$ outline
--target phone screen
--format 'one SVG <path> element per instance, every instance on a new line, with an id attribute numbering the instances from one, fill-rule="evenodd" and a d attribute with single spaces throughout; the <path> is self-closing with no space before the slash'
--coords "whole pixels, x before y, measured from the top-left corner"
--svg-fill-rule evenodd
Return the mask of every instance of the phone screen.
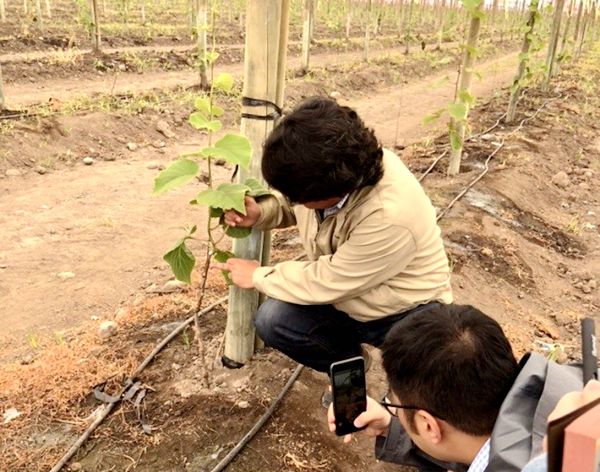
<path id="1" fill-rule="evenodd" d="M 356 417 L 366 410 L 366 391 L 364 367 L 364 360 L 360 357 L 332 364 L 331 369 L 333 389 L 333 396 L 334 412 L 336 420 L 336 435 L 342 435 L 348 434 L 359 430 L 353 424 Z"/>

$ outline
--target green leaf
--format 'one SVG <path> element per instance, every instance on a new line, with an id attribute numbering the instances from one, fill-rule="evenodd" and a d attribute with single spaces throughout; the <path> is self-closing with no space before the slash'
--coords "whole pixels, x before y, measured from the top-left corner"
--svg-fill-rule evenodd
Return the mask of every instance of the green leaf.
<path id="1" fill-rule="evenodd" d="M 187 237 L 179 241 L 177 245 L 163 256 L 163 258 L 170 266 L 175 277 L 179 280 L 191 284 L 191 273 L 195 264 L 195 258 L 185 243 Z"/>
<path id="2" fill-rule="evenodd" d="M 218 52 L 214 51 L 210 51 L 206 53 L 205 58 L 205 59 L 208 64 L 212 64 L 216 62 L 219 57 L 220 56 Z"/>
<path id="3" fill-rule="evenodd" d="M 211 108 L 210 100 L 206 97 L 199 97 L 194 101 L 194 105 L 196 109 L 203 114 L 203 118 L 208 121 L 207 117 L 211 115 L 215 117 L 219 117 L 223 115 L 224 109 L 214 104 L 213 104 Z"/>
<path id="4" fill-rule="evenodd" d="M 467 115 L 467 106 L 463 103 L 454 103 L 449 105 L 448 106 L 448 112 L 450 116 L 454 119 L 458 121 L 462 121 L 466 119 Z"/>
<path id="5" fill-rule="evenodd" d="M 272 194 L 271 192 L 257 180 L 253 178 L 249 178 L 245 180 L 244 184 L 250 189 L 247 194 L 252 197 L 258 197 Z"/>
<path id="6" fill-rule="evenodd" d="M 240 184 L 225 183 L 214 189 L 207 189 L 199 193 L 195 200 L 196 203 L 200 204 L 204 204 L 214 208 L 219 208 L 223 210 L 233 209 L 244 215 L 246 214 L 245 203 L 244 204 L 245 195 L 248 190 L 247 186 Z"/>
<path id="7" fill-rule="evenodd" d="M 154 193 L 159 194 L 180 186 L 187 182 L 195 177 L 199 169 L 198 164 L 194 161 L 184 159 L 180 159 L 172 164 L 155 178 Z"/>
<path id="8" fill-rule="evenodd" d="M 251 228 L 234 227 L 228 226 L 227 226 L 225 230 L 225 232 L 229 237 L 237 239 L 242 239 L 248 237 L 251 233 Z"/>
<path id="9" fill-rule="evenodd" d="M 215 251 L 213 255 L 213 257 L 217 262 L 224 263 L 229 259 L 236 256 L 231 252 L 229 251 L 218 250 L 220 249 L 215 249 Z"/>
<path id="10" fill-rule="evenodd" d="M 436 65 L 446 65 L 452 62 L 455 59 L 451 56 L 447 56 L 435 62 Z"/>
<path id="11" fill-rule="evenodd" d="M 209 217 L 212 218 L 220 218 L 223 214 L 224 213 L 223 209 L 219 208 L 209 207 Z M 194 203 L 198 203 L 196 202 L 194 200 Z"/>
<path id="12" fill-rule="evenodd" d="M 245 170 L 249 166 L 252 154 L 252 149 L 249 140 L 244 136 L 230 133 L 224 136 L 223 138 L 216 142 L 214 147 L 206 148 L 203 150 L 203 154 L 207 157 L 212 157 L 221 158 L 231 164 L 242 166 Z"/>
<path id="13" fill-rule="evenodd" d="M 222 127 L 221 121 L 217 120 L 213 120 L 209 121 L 207 117 L 201 112 L 193 112 L 189 118 L 189 124 L 196 129 L 206 129 L 215 132 L 219 131 Z"/>
<path id="14" fill-rule="evenodd" d="M 475 105 L 475 97 L 468 91 L 464 89 L 460 91 L 459 90 L 458 96 L 460 100 L 464 103 L 468 105 L 468 107 L 471 107 Z"/>
<path id="15" fill-rule="evenodd" d="M 434 88 L 438 88 L 446 84 L 450 79 L 449 75 L 446 75 L 435 81 L 432 85 Z"/>
<path id="16" fill-rule="evenodd" d="M 213 82 L 213 88 L 221 91 L 227 93 L 231 91 L 233 87 L 234 83 L 233 76 L 227 73 L 220 73 L 217 77 Z"/>
<path id="17" fill-rule="evenodd" d="M 423 121 L 423 125 L 428 125 L 438 120 L 441 116 L 446 110 L 447 109 L 442 108 L 431 114 L 426 116 Z"/>
<path id="18" fill-rule="evenodd" d="M 451 146 L 454 151 L 456 151 L 462 148 L 462 140 L 458 133 L 453 129 L 451 129 L 449 134 L 450 136 L 450 140 Z"/>

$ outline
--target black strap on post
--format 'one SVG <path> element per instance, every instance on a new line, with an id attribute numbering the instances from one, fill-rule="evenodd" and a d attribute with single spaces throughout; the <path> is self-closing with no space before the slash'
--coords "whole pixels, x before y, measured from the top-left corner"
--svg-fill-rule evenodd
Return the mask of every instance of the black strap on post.
<path id="1" fill-rule="evenodd" d="M 259 115 L 251 113 L 242 113 L 241 116 L 242 118 L 259 120 L 268 121 L 272 121 L 276 120 L 282 116 L 283 112 L 281 108 L 276 104 L 270 101 L 261 99 L 257 99 L 248 97 L 242 97 L 242 105 L 248 107 L 270 107 L 274 110 L 272 112 L 265 115 Z"/>

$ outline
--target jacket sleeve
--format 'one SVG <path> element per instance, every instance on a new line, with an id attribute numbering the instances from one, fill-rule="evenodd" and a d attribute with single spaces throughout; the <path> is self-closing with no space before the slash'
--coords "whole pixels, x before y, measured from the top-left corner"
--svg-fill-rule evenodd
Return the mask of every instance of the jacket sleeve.
<path id="1" fill-rule="evenodd" d="M 375 455 L 378 460 L 416 467 L 423 472 L 446 472 L 447 470 L 460 471 L 465 471 L 466 467 L 456 464 L 443 463 L 432 458 L 416 447 L 400 423 L 398 419 L 394 417 L 387 432 L 387 436 L 377 436 L 375 444 Z"/>
<path id="2" fill-rule="evenodd" d="M 322 256 L 315 261 L 293 261 L 283 262 L 271 267 L 260 267 L 254 272 L 253 280 L 255 287 L 269 297 L 296 304 L 331 304 L 354 298 L 385 282 L 403 270 L 414 258 L 416 244 L 412 233 L 404 227 L 382 222 L 381 216 L 371 215 L 361 222 L 352 232 L 350 236 L 337 250 L 333 255 Z"/>
<path id="3" fill-rule="evenodd" d="M 282 194 L 272 190 L 270 195 L 263 197 L 257 198 L 257 202 L 261 209 L 261 215 L 254 226 L 261 230 L 268 230 L 276 228 L 283 228 L 295 225 L 296 221 L 294 212 L 288 200 Z"/>

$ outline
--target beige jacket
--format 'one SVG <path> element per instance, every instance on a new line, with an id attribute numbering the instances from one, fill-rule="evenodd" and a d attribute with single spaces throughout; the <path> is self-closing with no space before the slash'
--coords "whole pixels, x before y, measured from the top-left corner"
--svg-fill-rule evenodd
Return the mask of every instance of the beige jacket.
<path id="1" fill-rule="evenodd" d="M 339 212 L 321 221 L 317 211 L 298 205 L 291 207 L 285 198 L 278 194 L 259 200 L 262 212 L 256 226 L 263 230 L 297 225 L 309 261 L 291 261 L 256 269 L 253 278 L 254 286 L 269 297 L 296 304 L 331 304 L 358 321 L 369 321 L 404 311 L 429 301 L 452 302 L 449 267 L 434 209 L 423 189 L 414 176 L 393 152 L 384 149 L 384 177 L 374 186 L 366 187 L 353 192 Z"/>

